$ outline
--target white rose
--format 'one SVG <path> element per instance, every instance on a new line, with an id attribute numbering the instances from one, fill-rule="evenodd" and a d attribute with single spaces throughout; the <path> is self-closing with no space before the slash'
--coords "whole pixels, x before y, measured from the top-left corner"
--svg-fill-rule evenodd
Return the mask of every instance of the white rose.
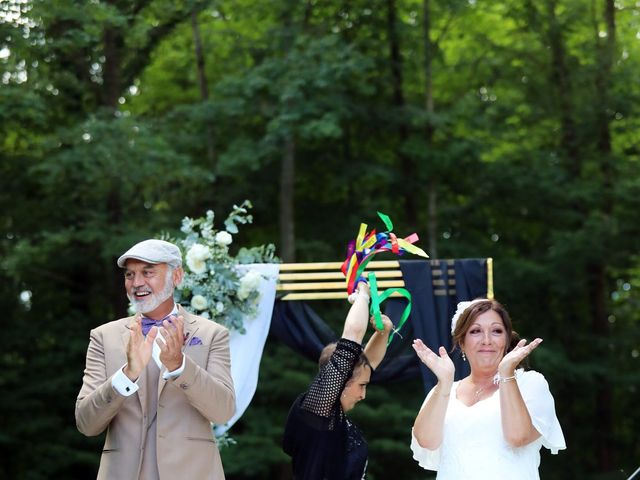
<path id="1" fill-rule="evenodd" d="M 216 234 L 215 239 L 216 244 L 220 245 L 221 246 L 227 246 L 232 243 L 232 236 L 226 231 L 221 231 Z"/>
<path id="2" fill-rule="evenodd" d="M 200 260 L 196 260 L 187 258 L 187 265 L 192 273 L 197 274 L 199 274 L 203 273 L 207 270 L 207 266 L 205 261 Z"/>
<path id="3" fill-rule="evenodd" d="M 451 334 L 453 335 L 455 331 L 458 321 L 460 317 L 465 311 L 468 308 L 475 303 L 485 300 L 480 298 L 481 299 L 475 299 L 471 301 L 463 301 L 458 303 L 456 311 L 452 318 L 451 325 Z"/>
<path id="4" fill-rule="evenodd" d="M 209 247 L 199 244 L 194 244 L 189 250 L 186 255 L 186 261 L 187 265 L 191 271 L 195 274 L 199 274 L 204 273 L 207 269 L 206 263 L 206 259 L 210 258 L 211 254 Z"/>
<path id="5" fill-rule="evenodd" d="M 191 306 L 196 310 L 200 311 L 205 310 L 208 306 L 208 302 L 206 298 L 204 296 L 200 295 L 194 295 L 191 301 Z"/>
<path id="6" fill-rule="evenodd" d="M 250 270 L 241 278 L 240 282 L 248 287 L 254 290 L 258 287 L 262 279 L 262 275 L 256 270 Z"/>
<path id="7" fill-rule="evenodd" d="M 217 302 L 215 307 L 217 312 L 219 313 L 223 313 L 225 308 L 224 303 L 222 302 Z"/>
<path id="8" fill-rule="evenodd" d="M 262 278 L 259 272 L 253 270 L 249 270 L 240 280 L 240 284 L 237 292 L 239 299 L 244 300 L 249 297 L 252 291 L 256 290 L 259 285 Z"/>
<path id="9" fill-rule="evenodd" d="M 187 254 L 187 259 L 190 258 L 197 260 L 205 260 L 211 257 L 211 253 L 209 247 L 201 244 L 195 243 L 197 244 L 192 245 Z"/>

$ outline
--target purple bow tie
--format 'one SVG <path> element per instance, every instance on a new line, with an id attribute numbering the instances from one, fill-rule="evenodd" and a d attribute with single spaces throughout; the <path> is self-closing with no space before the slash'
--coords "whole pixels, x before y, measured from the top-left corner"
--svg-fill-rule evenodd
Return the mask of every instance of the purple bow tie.
<path id="1" fill-rule="evenodd" d="M 157 326 L 159 328 L 163 326 L 163 321 L 167 319 L 171 323 L 170 317 L 174 314 L 171 314 L 159 320 L 154 320 L 143 316 L 141 320 L 142 330 L 143 335 L 147 335 L 149 331 L 153 326 Z"/>

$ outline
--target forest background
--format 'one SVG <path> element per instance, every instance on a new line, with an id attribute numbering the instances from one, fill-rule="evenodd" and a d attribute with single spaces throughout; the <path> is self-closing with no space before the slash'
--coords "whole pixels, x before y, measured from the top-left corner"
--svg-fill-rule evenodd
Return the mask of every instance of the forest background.
<path id="1" fill-rule="evenodd" d="M 640 83 L 640 2 L 628 0 L 269 0 L 189 0 L 2 0 L 0 6 L 0 308 L 3 313 L 0 340 L 0 477 L 11 479 L 94 478 L 103 437 L 85 438 L 75 429 L 73 409 L 81 381 L 89 329 L 125 314 L 127 303 L 115 258 L 137 240 L 164 232 L 177 234 L 183 216 L 199 217 L 210 208 L 222 219 L 234 203 L 251 199 L 255 224 L 243 228 L 231 248 L 274 242 L 284 261 L 338 261 L 360 223 L 377 224 L 376 209 L 391 215 L 398 233 L 417 232 L 432 258 L 494 257 L 497 298 L 507 305 L 522 336 L 545 338 L 531 361 L 549 380 L 569 448 L 555 457 L 542 452 L 542 479 L 626 479 L 640 464 L 638 390 L 640 386 Z M 290 464 L 279 444 L 289 403 L 306 386 L 316 366 L 269 338 L 262 364 L 259 389 L 250 408 L 230 433 L 238 443 L 222 449 L 228 479 L 289 479 Z M 419 378 L 409 382 L 370 387 L 368 400 L 353 412 L 370 443 L 370 478 L 430 479 L 410 457 L 409 428 L 425 394 Z M 346 304 L 313 305 L 338 329 Z"/>

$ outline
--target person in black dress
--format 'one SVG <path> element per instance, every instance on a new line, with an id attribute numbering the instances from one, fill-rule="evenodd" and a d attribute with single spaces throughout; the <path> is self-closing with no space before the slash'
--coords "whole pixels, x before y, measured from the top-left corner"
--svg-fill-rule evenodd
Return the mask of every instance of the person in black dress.
<path id="1" fill-rule="evenodd" d="M 366 396 L 366 389 L 373 370 L 380 364 L 386 352 L 388 337 L 393 325 L 389 318 L 383 315 L 384 330 L 375 330 L 364 349 L 362 344 L 369 320 L 369 286 L 364 282 L 360 282 L 344 325 L 342 336 L 336 343 L 330 344 L 322 351 L 319 362 L 319 372 L 308 389 L 296 399 L 290 410 L 284 432 L 283 449 L 292 459 L 294 480 L 360 480 L 364 478 L 368 459 L 368 447 L 361 430 L 344 415 Z"/>

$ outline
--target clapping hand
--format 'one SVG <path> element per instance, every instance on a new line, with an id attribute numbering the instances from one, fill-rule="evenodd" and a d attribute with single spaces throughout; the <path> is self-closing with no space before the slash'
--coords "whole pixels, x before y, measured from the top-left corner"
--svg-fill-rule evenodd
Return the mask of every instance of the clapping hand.
<path id="1" fill-rule="evenodd" d="M 542 341 L 542 338 L 537 338 L 527 345 L 527 340 L 525 339 L 520 340 L 516 346 L 508 353 L 503 357 L 498 367 L 498 371 L 501 377 L 508 377 L 513 375 L 516 368 L 533 350 L 539 346 Z"/>
<path id="2" fill-rule="evenodd" d="M 160 348 L 160 361 L 166 366 L 168 371 L 171 372 L 181 367 L 183 360 L 182 348 L 184 343 L 184 319 L 182 315 L 177 316 L 171 315 L 171 321 L 165 320 L 161 328 L 161 332 L 164 342 L 158 340 L 158 344 Z"/>
<path id="3" fill-rule="evenodd" d="M 453 382 L 455 371 L 455 367 L 446 350 L 442 345 L 439 349 L 439 355 L 435 353 L 430 349 L 419 339 L 415 339 L 412 345 L 419 358 L 436 376 L 439 383 L 451 385 Z"/>
<path id="4" fill-rule="evenodd" d="M 157 335 L 158 331 L 157 327 L 152 327 L 145 338 L 142 332 L 141 320 L 142 316 L 139 312 L 134 319 L 134 323 L 129 327 L 130 331 L 130 338 L 127 347 L 127 364 L 123 372 L 130 380 L 135 381 L 139 376 L 148 363 L 152 353 L 153 343 Z"/>

